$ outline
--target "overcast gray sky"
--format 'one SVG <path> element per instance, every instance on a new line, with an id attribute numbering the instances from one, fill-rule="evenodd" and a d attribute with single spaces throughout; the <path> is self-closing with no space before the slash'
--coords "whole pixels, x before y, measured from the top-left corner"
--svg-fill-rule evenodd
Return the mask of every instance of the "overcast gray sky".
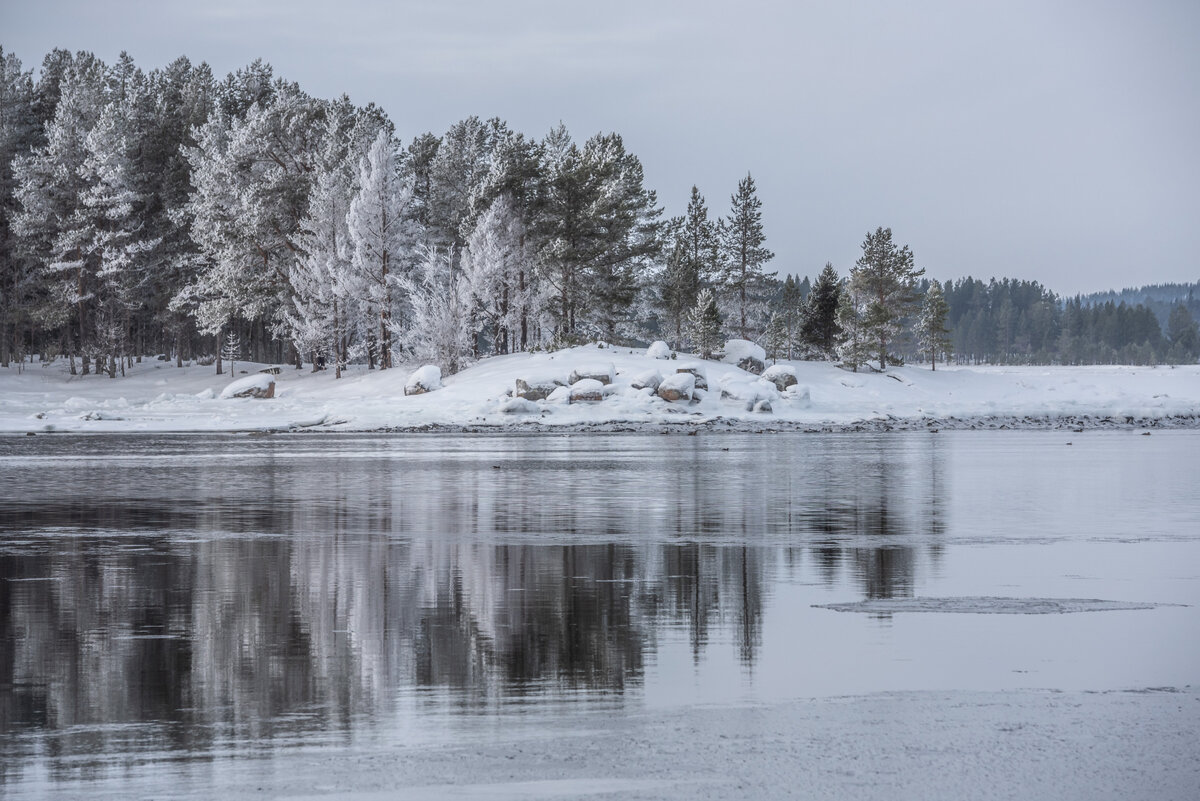
<path id="1" fill-rule="evenodd" d="M 1008 276 L 1035 279 L 1064 294 L 1200 277 L 1200 2 L 1025 2 L 704 2 L 608 0 L 590 4 L 530 0 L 411 3 L 368 0 L 202 0 L 186 3 L 146 0 L 0 0 L 0 43 L 35 68 L 50 48 L 87 49 L 110 61 L 125 49 L 147 70 L 183 54 L 224 74 L 260 56 L 313 95 L 376 102 L 387 110 L 405 139 L 425 130 L 440 132 L 466 115 L 501 116 L 517 129 L 539 137 L 561 118 L 578 140 L 600 130 L 619 132 L 645 165 L 648 182 L 671 214 L 682 212 L 693 182 L 707 195 L 711 213 L 724 214 L 738 179 L 750 170 L 758 184 L 774 269 L 812 276 L 829 260 L 844 274 L 852 266 L 866 231 L 888 225 L 933 278 Z"/>

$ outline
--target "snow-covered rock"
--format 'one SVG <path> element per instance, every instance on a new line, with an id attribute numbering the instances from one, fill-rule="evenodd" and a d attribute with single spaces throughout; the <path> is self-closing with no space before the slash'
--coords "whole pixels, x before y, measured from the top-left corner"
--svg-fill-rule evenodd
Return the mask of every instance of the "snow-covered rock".
<path id="1" fill-rule="evenodd" d="M 771 402 L 779 399 L 780 395 L 772 382 L 760 378 L 756 379 L 740 378 L 736 375 L 726 375 L 720 382 L 722 400 L 735 402 L 747 411 L 763 411 L 759 404 L 765 404 L 765 411 L 771 411 Z"/>
<path id="2" fill-rule="evenodd" d="M 691 372 L 682 370 L 662 380 L 657 391 L 658 396 L 665 400 L 673 402 L 680 401 L 690 401 L 694 393 L 696 382 L 696 376 Z"/>
<path id="3" fill-rule="evenodd" d="M 563 386 L 562 382 L 554 379 L 540 378 L 523 379 L 517 378 L 515 382 L 514 396 L 531 401 L 544 400 L 558 387 Z"/>
<path id="4" fill-rule="evenodd" d="M 246 398 L 269 399 L 274 397 L 275 391 L 275 381 L 270 374 L 255 374 L 233 381 L 224 388 L 219 396 L 223 399 L 238 398 Z"/>
<path id="5" fill-rule="evenodd" d="M 699 389 L 708 389 L 707 377 L 705 369 L 700 363 L 688 363 L 678 367 L 676 373 L 689 373 L 694 377 L 695 387 Z"/>
<path id="6" fill-rule="evenodd" d="M 729 364 L 733 364 L 744 370 L 756 374 L 761 374 L 766 366 L 765 362 L 766 356 L 765 350 L 760 346 L 750 341 L 742 339 L 731 339 L 726 342 L 722 361 Z"/>
<path id="7" fill-rule="evenodd" d="M 419 368 L 411 374 L 406 383 L 404 389 L 404 395 L 419 395 L 442 388 L 440 367 L 433 365 L 426 365 Z"/>
<path id="8" fill-rule="evenodd" d="M 647 357 L 662 360 L 667 360 L 671 359 L 671 350 L 666 342 L 661 340 L 651 343 L 646 352 Z"/>
<path id="9" fill-rule="evenodd" d="M 569 399 L 569 403 L 585 402 L 603 401 L 605 384 L 598 379 L 588 378 L 583 378 L 571 384 Z"/>
<path id="10" fill-rule="evenodd" d="M 558 403 L 569 402 L 571 390 L 570 387 L 564 386 L 559 386 L 545 399 L 548 403 Z"/>
<path id="11" fill-rule="evenodd" d="M 606 385 L 612 383 L 615 375 L 615 369 L 612 363 L 606 364 L 590 364 L 577 367 L 571 372 L 568 383 L 573 387 L 581 380 L 586 379 L 594 380 Z"/>
<path id="12" fill-rule="evenodd" d="M 788 387 L 783 396 L 799 408 L 807 408 L 811 407 L 811 400 L 809 387 L 796 384 Z"/>
<path id="13" fill-rule="evenodd" d="M 649 388 L 656 391 L 662 381 L 662 377 L 658 370 L 653 369 L 640 373 L 631 380 L 631 387 L 635 389 Z"/>
<path id="14" fill-rule="evenodd" d="M 762 378 L 773 383 L 780 392 L 784 391 L 789 387 L 795 385 L 797 381 L 796 371 L 794 367 L 787 365 L 779 365 L 777 364 L 767 368 L 762 374 Z"/>

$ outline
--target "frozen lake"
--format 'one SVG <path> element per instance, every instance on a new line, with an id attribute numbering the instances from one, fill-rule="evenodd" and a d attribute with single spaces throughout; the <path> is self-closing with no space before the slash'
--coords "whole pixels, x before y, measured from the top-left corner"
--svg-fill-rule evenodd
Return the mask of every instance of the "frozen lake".
<path id="1" fill-rule="evenodd" d="M 955 797 L 980 767 L 939 766 L 932 742 L 923 758 L 887 751 L 922 726 L 1011 743 L 1016 765 L 1042 747 L 1013 727 L 1067 725 L 1119 769 L 1123 758 L 1200 762 L 1195 736 L 1200 709 L 1200 432 L 963 432 L 937 434 L 72 436 L 0 437 L 0 796 L 61 797 L 246 797 L 502 798 L 779 796 L 806 777 L 808 797 L 883 797 L 908 785 L 924 797 Z M 816 766 L 832 750 L 867 773 L 854 781 Z M 1172 798 L 1176 784 L 1154 785 L 1128 771 L 1129 789 Z M 1113 720 L 1148 726 L 1108 745 L 1101 735 Z M 918 771 L 962 772 L 964 786 L 930 784 Z M 1086 796 L 1095 765 L 1080 761 L 1072 788 Z"/>

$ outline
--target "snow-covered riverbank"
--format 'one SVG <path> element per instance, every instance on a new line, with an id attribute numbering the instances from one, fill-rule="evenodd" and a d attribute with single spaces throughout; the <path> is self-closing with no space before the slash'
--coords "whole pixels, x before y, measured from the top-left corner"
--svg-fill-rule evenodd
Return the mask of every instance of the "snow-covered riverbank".
<path id="1" fill-rule="evenodd" d="M 125 378 L 68 375 L 66 362 L 0 369 L 0 432 L 157 432 L 316 429 L 328 430 L 533 429 L 567 430 L 676 429 L 680 427 L 751 430 L 867 430 L 989 427 L 993 428 L 1200 427 L 1200 367 L 981 367 L 931 370 L 920 366 L 889 368 L 885 373 L 849 372 L 823 362 L 780 362 L 794 368 L 797 384 L 783 392 L 731 364 L 689 358 L 653 359 L 644 351 L 591 345 L 552 353 L 518 354 L 486 359 L 444 381 L 443 389 L 406 397 L 403 387 L 417 364 L 378 373 L 355 367 L 337 381 L 330 370 L 318 373 L 286 367 L 277 375 L 273 399 L 221 398 L 230 381 L 258 371 L 266 365 L 238 362 L 236 376 L 216 376 L 212 366 L 177 368 L 165 361 L 142 361 Z M 544 400 L 527 401 L 511 398 L 517 380 L 567 384 L 572 373 L 611 368 L 614 376 L 597 401 L 570 401 L 565 389 Z M 685 364 L 699 367 L 709 386 L 690 402 L 664 400 L 650 387 L 634 388 L 657 375 L 665 379 Z"/>

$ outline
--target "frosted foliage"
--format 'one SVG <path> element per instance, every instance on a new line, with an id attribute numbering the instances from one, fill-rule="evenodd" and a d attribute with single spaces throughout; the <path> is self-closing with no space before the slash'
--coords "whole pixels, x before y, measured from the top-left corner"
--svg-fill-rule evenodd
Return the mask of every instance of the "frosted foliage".
<path id="1" fill-rule="evenodd" d="M 404 335 L 404 343 L 417 357 L 438 364 L 447 375 L 457 372 L 470 346 L 472 332 L 469 315 L 471 299 L 469 289 L 452 268 L 449 255 L 435 248 L 425 248 L 424 255 L 413 274 L 402 279 L 399 285 L 409 298 L 410 312 Z"/>
<path id="2" fill-rule="evenodd" d="M 478 221 L 467 240 L 467 249 L 462 259 L 463 279 L 470 294 L 473 309 L 483 331 L 488 335 L 494 351 L 507 353 L 509 340 L 517 340 L 523 324 L 538 316 L 543 304 L 536 286 L 528 249 L 525 244 L 527 233 L 511 196 L 505 194 L 496 199 Z"/>
<path id="3" fill-rule="evenodd" d="M 407 213 L 412 202 L 412 190 L 398 172 L 395 152 L 390 135 L 381 130 L 360 165 L 357 191 L 350 204 L 347 222 L 352 251 L 348 284 L 358 299 L 372 309 L 378 320 L 381 366 L 390 367 L 392 334 L 404 327 L 396 321 L 396 289 L 409 271 L 417 240 L 416 227 Z"/>

